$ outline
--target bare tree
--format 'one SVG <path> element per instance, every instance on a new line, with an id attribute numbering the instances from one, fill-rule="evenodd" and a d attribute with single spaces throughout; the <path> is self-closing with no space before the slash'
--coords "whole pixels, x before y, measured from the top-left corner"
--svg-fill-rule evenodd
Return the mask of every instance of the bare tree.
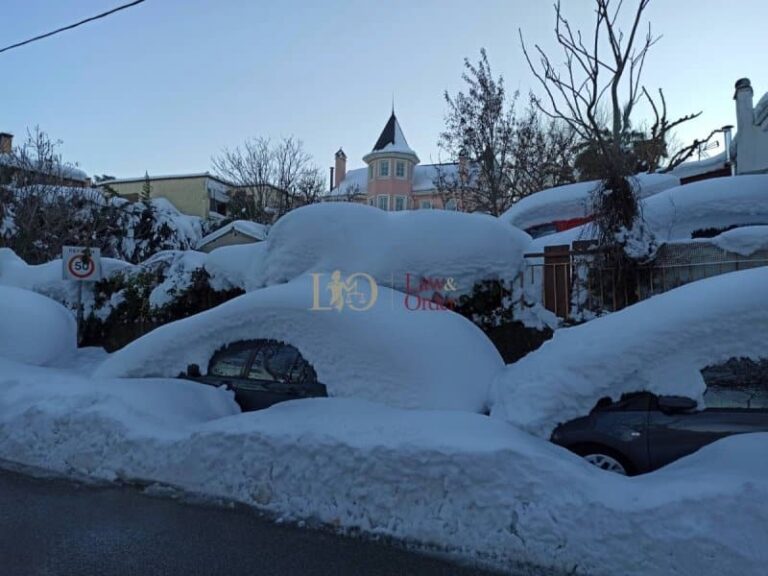
<path id="1" fill-rule="evenodd" d="M 633 113 L 644 99 L 655 113 L 655 121 L 650 132 L 652 165 L 657 167 L 659 158 L 663 157 L 666 139 L 671 130 L 683 123 L 699 116 L 700 112 L 667 121 L 666 106 L 661 90 L 658 103 L 642 83 L 642 74 L 648 53 L 660 38 L 653 35 L 650 24 L 643 34 L 643 16 L 651 0 L 639 0 L 629 21 L 628 33 L 623 33 L 619 20 L 622 15 L 623 1 L 595 0 L 595 19 L 591 35 L 587 36 L 572 28 L 568 20 L 563 14 L 559 0 L 555 4 L 555 36 L 564 56 L 564 64 L 557 67 L 539 45 L 534 46 L 537 62 L 533 60 L 520 33 L 522 48 L 530 68 L 544 89 L 544 99 L 535 99 L 539 109 L 549 117 L 567 123 L 582 141 L 596 149 L 604 186 L 593 196 L 594 212 L 602 244 L 615 244 L 622 232 L 631 230 L 639 216 L 638 202 L 628 177 L 633 174 L 634 157 L 626 152 L 633 129 Z M 602 52 L 607 45 L 607 55 Z"/>
<path id="2" fill-rule="evenodd" d="M 231 149 L 225 149 L 222 154 L 212 159 L 214 170 L 223 178 L 233 183 L 237 188 L 232 193 L 231 209 L 235 215 L 268 224 L 300 204 L 315 202 L 324 184 L 319 168 L 313 164 L 311 156 L 305 151 L 302 141 L 290 136 L 274 144 L 269 138 L 259 138 L 248 140 L 241 146 Z"/>

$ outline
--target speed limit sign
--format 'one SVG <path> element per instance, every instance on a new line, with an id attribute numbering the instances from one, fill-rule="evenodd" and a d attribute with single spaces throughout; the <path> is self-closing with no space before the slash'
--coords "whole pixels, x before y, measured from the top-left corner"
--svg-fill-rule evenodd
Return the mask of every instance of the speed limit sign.
<path id="1" fill-rule="evenodd" d="M 101 273 L 100 250 L 95 248 L 64 246 L 62 254 L 63 272 L 63 278 L 78 281 L 96 281 L 101 279 Z"/>

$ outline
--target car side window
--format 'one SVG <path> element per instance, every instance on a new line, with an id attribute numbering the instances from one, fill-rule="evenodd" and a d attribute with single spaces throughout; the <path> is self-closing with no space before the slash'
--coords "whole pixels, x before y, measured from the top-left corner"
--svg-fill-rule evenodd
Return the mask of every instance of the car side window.
<path id="1" fill-rule="evenodd" d="M 739 386 L 728 386 L 718 385 L 708 386 L 704 396 L 706 407 L 710 409 L 734 409 L 757 410 L 768 410 L 768 385 L 764 384 L 747 384 Z"/>
<path id="2" fill-rule="evenodd" d="M 702 371 L 707 387 L 704 397 L 707 409 L 735 410 L 768 410 L 768 359 L 754 361 L 747 358 L 732 358 L 726 362 L 708 367 Z"/>
<path id="3" fill-rule="evenodd" d="M 215 355 L 211 362 L 208 374 L 212 376 L 236 378 L 241 377 L 244 369 L 247 364 L 252 352 L 251 348 L 242 348 L 234 350 L 225 350 Z"/>

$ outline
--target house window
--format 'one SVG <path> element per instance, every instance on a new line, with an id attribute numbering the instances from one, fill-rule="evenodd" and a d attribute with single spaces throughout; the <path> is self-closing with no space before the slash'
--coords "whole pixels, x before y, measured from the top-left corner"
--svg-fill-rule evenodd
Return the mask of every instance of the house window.
<path id="1" fill-rule="evenodd" d="M 457 210 L 457 203 L 455 199 L 451 199 L 446 202 L 445 207 L 446 210 L 450 210 L 454 211 Z"/>
<path id="2" fill-rule="evenodd" d="M 379 176 L 384 178 L 389 177 L 389 160 L 383 160 L 379 162 Z"/>
<path id="3" fill-rule="evenodd" d="M 381 209 L 387 211 L 389 210 L 389 196 L 387 195 L 380 195 L 377 197 L 378 207 Z"/>
<path id="4" fill-rule="evenodd" d="M 405 178 L 406 173 L 406 169 L 405 162 L 403 161 L 396 161 L 396 165 L 395 176 L 402 179 Z"/>
<path id="5" fill-rule="evenodd" d="M 395 199 L 395 210 L 397 211 L 401 211 L 406 209 L 406 197 L 404 196 L 397 196 Z"/>
<path id="6" fill-rule="evenodd" d="M 374 169 L 373 164 L 370 164 L 368 167 L 368 176 L 369 180 L 372 180 L 374 177 Z"/>
<path id="7" fill-rule="evenodd" d="M 432 202 L 429 200 L 422 200 L 420 203 L 420 208 L 423 209 L 431 209 L 432 207 Z"/>

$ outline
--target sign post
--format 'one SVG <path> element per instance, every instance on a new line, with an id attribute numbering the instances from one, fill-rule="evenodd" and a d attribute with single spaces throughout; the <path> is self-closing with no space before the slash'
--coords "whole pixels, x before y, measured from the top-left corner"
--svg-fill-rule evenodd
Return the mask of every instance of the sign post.
<path id="1" fill-rule="evenodd" d="M 78 345 L 82 340 L 83 305 L 82 298 L 82 291 L 83 282 L 94 282 L 100 280 L 102 276 L 100 250 L 96 248 L 64 246 L 62 250 L 62 267 L 63 279 L 77 282 L 77 335 Z"/>

